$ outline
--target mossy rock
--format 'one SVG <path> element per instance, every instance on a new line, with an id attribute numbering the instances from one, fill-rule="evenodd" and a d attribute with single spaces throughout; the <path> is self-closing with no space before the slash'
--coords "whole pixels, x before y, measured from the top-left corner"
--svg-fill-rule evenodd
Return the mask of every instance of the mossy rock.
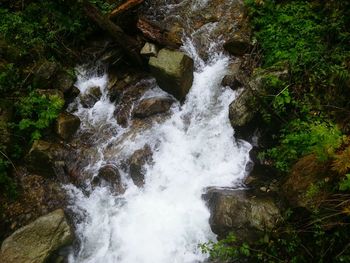
<path id="1" fill-rule="evenodd" d="M 4 241 L 1 247 L 1 256 L 2 262 L 11 263 L 44 263 L 60 248 L 66 246 L 71 245 L 74 239 L 74 234 L 67 221 L 63 209 L 59 209 L 37 219 L 33 222 L 19 229 Z"/>
<path id="2" fill-rule="evenodd" d="M 156 57 L 151 57 L 149 61 L 149 65 L 151 69 L 152 74 L 156 79 L 159 86 L 164 90 L 171 94 L 179 100 L 183 100 L 192 86 L 193 79 L 194 61 L 184 53 L 179 51 L 174 51 L 167 49 L 161 49 Z"/>

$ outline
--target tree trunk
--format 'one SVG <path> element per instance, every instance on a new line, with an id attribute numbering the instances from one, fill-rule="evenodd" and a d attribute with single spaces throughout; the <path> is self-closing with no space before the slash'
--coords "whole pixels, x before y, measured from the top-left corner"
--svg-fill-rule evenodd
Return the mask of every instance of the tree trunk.
<path id="1" fill-rule="evenodd" d="M 136 64 L 140 66 L 143 64 L 141 57 L 139 54 L 141 47 L 140 43 L 135 39 L 125 34 L 122 29 L 107 18 L 93 5 L 86 0 L 84 2 L 84 10 L 87 16 L 94 22 L 103 30 L 107 32 L 116 42 L 123 50 L 130 59 Z"/>
<path id="2" fill-rule="evenodd" d="M 116 8 L 109 14 L 110 19 L 111 18 L 115 17 L 124 12 L 144 2 L 144 0 L 127 0 L 127 1 Z"/>

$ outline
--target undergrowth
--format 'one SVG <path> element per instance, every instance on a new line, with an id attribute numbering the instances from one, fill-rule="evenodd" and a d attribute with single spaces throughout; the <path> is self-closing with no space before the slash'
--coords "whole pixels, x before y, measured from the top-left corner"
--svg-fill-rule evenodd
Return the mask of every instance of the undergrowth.
<path id="1" fill-rule="evenodd" d="M 263 55 L 261 59 L 261 72 L 285 72 L 281 74 L 269 73 L 263 76 L 262 81 L 266 93 L 261 96 L 262 105 L 261 116 L 267 126 L 271 141 L 267 149 L 259 155 L 264 164 L 274 166 L 280 176 L 288 176 L 293 165 L 304 156 L 312 154 L 317 157 L 317 161 L 329 170 L 326 178 L 321 176 L 317 182 L 310 185 L 305 195 L 316 198 L 319 193 L 326 193 L 327 197 L 311 210 L 302 213 L 297 209 L 287 209 L 283 224 L 273 232 L 264 234 L 262 238 L 248 243 L 243 243 L 232 234 L 217 243 L 210 242 L 201 246 L 204 252 L 209 253 L 211 258 L 240 263 L 242 258 L 248 262 L 350 262 L 349 238 L 350 234 L 349 222 L 350 210 L 350 144 L 348 138 L 350 131 L 349 121 L 350 103 L 350 1 L 334 0 L 330 1 L 272 0 L 245 0 L 249 10 L 249 14 L 254 30 L 254 34 Z"/>

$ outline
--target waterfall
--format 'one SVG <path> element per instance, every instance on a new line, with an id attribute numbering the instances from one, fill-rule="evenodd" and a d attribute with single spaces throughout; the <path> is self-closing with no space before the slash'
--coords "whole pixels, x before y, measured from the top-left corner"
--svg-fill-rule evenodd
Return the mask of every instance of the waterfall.
<path id="1" fill-rule="evenodd" d="M 249 160 L 250 143 L 235 140 L 233 130 L 229 123 L 228 114 L 229 105 L 235 98 L 236 92 L 219 84 L 226 73 L 230 58 L 218 50 L 210 49 L 209 59 L 205 61 L 198 55 L 193 41 L 189 37 L 181 49 L 194 59 L 196 66 L 193 85 L 183 104 L 177 103 L 172 106 L 171 115 L 161 122 L 156 122 L 151 126 L 134 133 L 128 128 L 120 127 L 113 116 L 115 105 L 109 101 L 107 94 L 108 75 L 95 70 L 81 68 L 77 85 L 83 95 L 92 85 L 101 87 L 102 97 L 92 108 L 83 108 L 78 98 L 69 109 L 82 120 L 81 131 L 88 131 L 92 133 L 94 155 L 84 170 L 90 176 L 87 180 L 88 185 L 103 164 L 112 162 L 120 168 L 123 183 L 126 189 L 124 193 L 116 196 L 108 187 L 100 186 L 82 190 L 71 185 L 66 186 L 72 201 L 71 208 L 78 218 L 75 223 L 79 246 L 69 257 L 69 262 L 100 263 L 139 263 L 202 262 L 208 257 L 200 252 L 198 244 L 216 239 L 209 226 L 209 210 L 201 197 L 207 187 L 229 187 L 240 186 L 246 174 L 245 168 Z M 145 185 L 141 188 L 135 186 L 122 165 L 123 160 L 145 144 L 149 145 L 153 153 L 153 163 L 145 165 Z M 145 80 L 153 87 L 147 96 L 156 96 L 163 93 L 153 80 Z"/>

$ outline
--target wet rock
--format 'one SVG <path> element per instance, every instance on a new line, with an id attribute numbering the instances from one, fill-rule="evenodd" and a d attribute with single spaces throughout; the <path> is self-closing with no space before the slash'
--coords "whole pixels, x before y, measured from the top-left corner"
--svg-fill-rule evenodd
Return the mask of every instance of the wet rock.
<path id="1" fill-rule="evenodd" d="M 93 107 L 96 102 L 100 99 L 102 95 L 100 87 L 96 86 L 97 87 L 90 87 L 86 93 L 80 95 L 80 98 L 82 106 L 86 108 L 90 108 Z"/>
<path id="2" fill-rule="evenodd" d="M 101 168 L 100 169 L 97 176 L 95 176 L 92 182 L 94 186 L 98 186 L 96 185 L 102 186 L 107 184 L 107 185 L 112 187 L 117 193 L 121 193 L 123 192 L 123 188 L 121 180 L 121 177 L 118 169 L 115 165 L 111 164 L 107 164 Z"/>
<path id="3" fill-rule="evenodd" d="M 110 100 L 113 102 L 119 99 L 124 90 L 126 89 L 128 85 L 129 84 L 122 80 L 115 83 L 115 84 L 109 87 L 108 88 L 108 92 Z"/>
<path id="4" fill-rule="evenodd" d="M 33 75 L 34 75 L 33 80 L 35 87 L 42 89 L 46 89 L 51 88 L 52 81 L 54 80 L 55 75 L 59 68 L 58 64 L 54 62 L 52 62 L 45 60 L 43 60 L 39 62 L 37 67 Z"/>
<path id="5" fill-rule="evenodd" d="M 175 96 L 178 100 L 183 100 L 191 87 L 193 80 L 193 60 L 182 52 L 178 51 L 173 51 L 166 49 L 159 50 L 158 57 L 151 57 L 149 61 L 149 65 L 151 69 L 152 74 L 156 79 L 159 86 L 164 90 Z"/>
<path id="6" fill-rule="evenodd" d="M 131 84 L 127 85 L 127 86 L 120 95 L 119 102 L 114 113 L 115 118 L 116 116 L 117 122 L 118 124 L 124 127 L 126 127 L 131 116 L 132 112 L 132 108 L 135 102 L 140 99 L 145 92 L 153 85 L 150 81 L 145 80 L 143 81 L 137 82 L 135 85 Z M 126 84 L 126 80 L 124 80 L 125 82 Z"/>
<path id="7" fill-rule="evenodd" d="M 33 171 L 43 176 L 48 177 L 56 177 L 58 174 L 58 168 L 64 166 L 65 149 L 63 145 L 56 143 L 52 143 L 41 140 L 36 140 L 33 144 L 29 152 L 26 157 L 28 163 L 28 167 Z"/>
<path id="8" fill-rule="evenodd" d="M 258 110 L 256 106 L 256 103 L 253 92 L 249 89 L 246 89 L 230 104 L 229 109 L 229 117 L 232 127 L 236 128 L 240 128 L 248 124 L 253 118 Z"/>
<path id="9" fill-rule="evenodd" d="M 210 209 L 211 214 L 209 220 L 212 231 L 217 234 L 221 238 L 232 232 L 239 238 L 244 239 L 244 241 L 248 241 L 253 240 L 261 235 L 265 231 L 272 231 L 282 219 L 279 208 L 272 199 L 266 195 L 260 197 L 251 195 L 248 191 L 239 190 L 210 189 L 204 196 Z"/>
<path id="10" fill-rule="evenodd" d="M 146 57 L 156 57 L 158 53 L 158 49 L 155 44 L 154 44 L 147 42 L 146 42 L 142 49 L 141 48 L 140 54 Z"/>
<path id="11" fill-rule="evenodd" d="M 130 168 L 129 166 L 130 175 L 133 181 L 136 186 L 141 187 L 144 185 L 144 173 L 143 166 L 147 163 L 151 163 L 152 161 L 152 152 L 151 148 L 147 145 L 145 147 L 134 152 L 130 158 Z"/>
<path id="12" fill-rule="evenodd" d="M 308 155 L 302 158 L 296 163 L 293 166 L 286 180 L 282 186 L 282 193 L 292 207 L 301 207 L 311 211 L 316 208 L 321 204 L 322 200 L 326 199 L 327 195 L 329 194 L 317 186 L 322 180 L 326 181 L 329 174 L 329 169 L 327 163 L 318 161 L 316 156 L 312 154 L 313 155 Z M 311 191 L 313 187 L 315 191 Z"/>
<path id="13" fill-rule="evenodd" d="M 239 80 L 237 76 L 231 75 L 226 75 L 223 79 L 221 85 L 224 86 L 228 86 L 233 90 L 235 90 L 243 87 L 243 83 Z"/>
<path id="14" fill-rule="evenodd" d="M 261 70 L 257 72 L 247 80 L 245 82 L 245 89 L 238 96 L 229 106 L 229 117 L 232 127 L 238 130 L 243 130 L 247 128 L 262 106 L 259 102 L 261 97 L 266 95 L 266 87 L 263 82 L 264 78 L 268 76 L 273 76 L 278 78 L 282 80 L 288 77 L 288 69 L 268 69 L 266 70 Z"/>
<path id="15" fill-rule="evenodd" d="M 224 47 L 229 53 L 235 56 L 242 56 L 245 54 L 250 52 L 252 48 L 251 42 L 250 41 L 249 36 L 239 35 L 237 34 L 234 36 L 226 42 L 225 41 Z"/>
<path id="16" fill-rule="evenodd" d="M 72 244 L 74 239 L 74 235 L 65 217 L 63 209 L 59 209 L 37 219 L 32 223 L 21 228 L 16 231 L 2 243 L 1 250 L 1 256 L 2 262 L 11 263 L 42 263 L 47 262 L 47 259 L 60 248 Z"/>
<path id="17" fill-rule="evenodd" d="M 150 98 L 142 99 L 134 109 L 133 112 L 133 116 L 139 118 L 144 118 L 157 114 L 167 112 L 170 108 L 174 100 L 170 98 L 164 97 L 152 97 L 154 98 Z"/>
<path id="18" fill-rule="evenodd" d="M 59 136 L 65 140 L 69 140 L 76 132 L 80 126 L 80 119 L 76 116 L 67 112 L 63 112 L 59 114 L 59 115 L 56 122 L 56 132 Z"/>

